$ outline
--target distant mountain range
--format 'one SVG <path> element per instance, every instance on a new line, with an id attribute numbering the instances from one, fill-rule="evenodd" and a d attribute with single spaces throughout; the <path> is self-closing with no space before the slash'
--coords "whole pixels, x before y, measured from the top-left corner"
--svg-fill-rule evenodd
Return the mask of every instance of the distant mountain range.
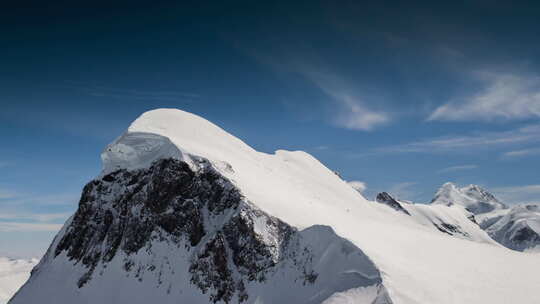
<path id="1" fill-rule="evenodd" d="M 540 206 L 536 204 L 525 204 L 509 207 L 497 199 L 490 193 L 476 185 L 470 185 L 459 189 L 455 184 L 449 183 L 445 183 L 437 192 L 435 197 L 430 204 L 434 205 L 439 204 L 450 206 L 455 205 L 461 206 L 473 214 L 480 227 L 486 231 L 492 238 L 504 246 L 518 251 L 531 250 L 540 245 Z"/>

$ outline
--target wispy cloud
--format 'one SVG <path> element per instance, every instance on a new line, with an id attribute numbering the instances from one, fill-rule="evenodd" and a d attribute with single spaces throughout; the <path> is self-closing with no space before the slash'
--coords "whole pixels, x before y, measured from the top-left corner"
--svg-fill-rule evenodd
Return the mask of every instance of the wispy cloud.
<path id="1" fill-rule="evenodd" d="M 0 190 L 0 199 L 3 205 L 9 205 L 13 206 L 22 205 L 47 206 L 61 206 L 74 205 L 78 202 L 80 195 L 72 193 L 46 194 L 41 195 L 39 194 L 24 194 L 12 192 L 5 190 L 3 197 L 1 188 Z"/>
<path id="2" fill-rule="evenodd" d="M 0 212 L 0 220 L 19 221 L 23 220 L 26 221 L 49 222 L 57 220 L 64 220 L 68 218 L 72 213 L 41 213 L 43 214 L 35 213 L 4 213 Z"/>
<path id="3" fill-rule="evenodd" d="M 502 132 L 487 132 L 461 136 L 450 136 L 434 138 L 397 145 L 378 148 L 375 152 L 391 153 L 412 152 L 424 153 L 439 152 L 491 148 L 497 146 L 501 146 L 534 142 L 540 141 L 540 125 L 529 125 L 529 126 Z"/>
<path id="4" fill-rule="evenodd" d="M 523 75 L 485 71 L 473 73 L 474 77 L 478 80 L 484 83 L 484 87 L 478 92 L 470 96 L 467 96 L 459 100 L 454 100 L 439 107 L 429 116 L 428 120 L 467 121 L 490 121 L 498 119 L 517 119 L 535 117 L 540 117 L 540 77 L 536 76 Z"/>
<path id="5" fill-rule="evenodd" d="M 333 69 L 320 58 L 309 52 L 311 55 L 300 54 L 293 52 L 280 52 L 270 55 L 260 50 L 244 49 L 244 50 L 262 64 L 270 68 L 281 75 L 292 74 L 298 75 L 325 95 L 328 99 L 331 110 L 331 123 L 339 127 L 353 130 L 370 131 L 391 121 L 391 117 L 387 111 L 373 106 L 380 104 L 380 99 L 374 97 L 373 95 L 369 96 L 361 89 L 359 85 L 351 83 L 349 78 Z"/>
<path id="6" fill-rule="evenodd" d="M 361 193 L 362 193 L 367 189 L 367 185 L 365 182 L 359 181 L 348 181 L 347 183 L 354 189 Z"/>
<path id="7" fill-rule="evenodd" d="M 0 188 L 0 200 L 4 200 L 16 198 L 18 194 L 10 190 Z"/>
<path id="8" fill-rule="evenodd" d="M 345 110 L 338 114 L 334 120 L 337 125 L 347 129 L 369 131 L 389 121 L 389 117 L 387 114 L 380 112 L 376 112 L 368 109 L 349 95 L 337 95 L 336 100 L 340 101 Z"/>
<path id="9" fill-rule="evenodd" d="M 390 121 L 390 115 L 381 111 L 376 111 L 369 108 L 369 102 L 360 97 L 361 94 L 355 90 L 353 86 L 349 84 L 341 77 L 330 72 L 325 72 L 317 70 L 312 67 L 303 66 L 299 71 L 304 77 L 317 87 L 324 93 L 333 100 L 338 107 L 335 115 L 333 119 L 333 123 L 338 126 L 346 129 L 368 131 L 373 129 Z"/>
<path id="10" fill-rule="evenodd" d="M 23 231 L 30 232 L 46 231 L 55 232 L 61 230 L 62 224 L 35 223 L 17 222 L 0 222 L 0 232 L 19 232 Z"/>
<path id="11" fill-rule="evenodd" d="M 70 209 L 67 202 L 72 202 L 73 195 L 27 195 L 13 192 L 9 195 L 0 195 L 0 231 L 5 232 L 36 231 L 57 231 L 62 226 L 58 223 L 65 221 L 71 214 L 71 212 L 40 212 L 39 210 L 48 209 L 62 210 Z"/>
<path id="12" fill-rule="evenodd" d="M 533 185 L 528 185 L 505 187 L 492 188 L 493 193 L 504 202 L 512 204 L 525 203 L 535 203 L 540 202 L 540 184 L 531 184 Z"/>
<path id="13" fill-rule="evenodd" d="M 503 156 L 503 157 L 510 158 L 515 158 L 528 156 L 535 155 L 539 155 L 540 153 L 540 148 L 529 148 L 531 149 L 526 149 L 510 151 L 504 153 Z"/>
<path id="14" fill-rule="evenodd" d="M 475 169 L 479 167 L 476 165 L 459 165 L 457 166 L 453 166 L 442 169 L 437 172 L 442 173 L 444 173 L 458 171 Z"/>

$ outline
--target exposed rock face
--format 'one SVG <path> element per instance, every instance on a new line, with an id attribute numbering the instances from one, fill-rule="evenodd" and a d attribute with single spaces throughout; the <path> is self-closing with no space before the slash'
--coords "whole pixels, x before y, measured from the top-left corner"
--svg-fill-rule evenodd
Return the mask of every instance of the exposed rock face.
<path id="1" fill-rule="evenodd" d="M 401 206 L 402 205 L 386 192 L 381 192 L 383 193 L 379 193 L 376 197 L 376 201 L 379 203 L 384 204 L 396 210 L 397 211 L 402 212 L 408 215 L 410 215 L 410 214 L 406 209 Z"/>
<path id="2" fill-rule="evenodd" d="M 465 237 L 469 237 L 469 234 L 463 230 L 460 226 L 446 223 L 442 223 L 436 224 L 438 223 L 433 223 L 433 224 L 438 230 L 442 232 L 450 235 L 454 235 L 459 234 Z"/>
<path id="3" fill-rule="evenodd" d="M 530 204 L 528 205 L 521 205 L 511 208 L 507 213 L 486 229 L 488 233 L 494 240 L 511 249 L 522 251 L 540 246 L 540 205 Z"/>
<path id="4" fill-rule="evenodd" d="M 282 280 L 278 284 L 295 284 L 313 293 L 305 303 L 319 303 L 334 293 L 361 286 L 374 286 L 379 290 L 375 299 L 379 303 L 391 303 L 378 271 L 370 260 L 355 246 L 340 238 L 329 228 L 314 228 L 300 231 L 258 209 L 246 200 L 232 183 L 216 171 L 208 161 L 201 159 L 197 161 L 197 170 L 180 160 L 169 158 L 156 161 L 148 168 L 133 170 L 120 169 L 88 183 L 84 188 L 77 211 L 63 231 L 59 234 L 30 281 L 39 280 L 41 272 L 53 272 L 68 260 L 78 274 L 75 282 L 67 283 L 83 290 L 113 272 L 125 272 L 127 279 L 164 287 L 164 292 L 174 303 L 174 276 L 179 276 L 209 301 L 215 303 L 253 303 L 260 295 L 253 295 L 248 287 Z M 329 274 L 324 268 L 325 262 L 313 262 L 333 255 L 336 261 L 352 255 L 357 256 L 350 267 L 362 268 L 366 276 L 351 277 L 344 282 L 341 273 Z M 12 303 L 24 302 L 24 295 L 19 295 Z M 321 267 L 327 273 L 321 277 L 315 266 Z M 333 253 L 327 248 L 333 244 L 339 249 Z M 274 278 L 278 273 L 286 273 L 285 279 Z M 269 290 L 267 297 L 280 299 Z M 173 262 L 175 258 L 184 260 Z"/>
<path id="5" fill-rule="evenodd" d="M 200 172 L 193 172 L 186 163 L 172 159 L 165 159 L 155 163 L 148 169 L 132 171 L 118 170 L 88 184 L 84 188 L 79 207 L 68 230 L 55 249 L 55 257 L 65 251 L 71 261 L 85 265 L 88 270 L 78 281 L 78 286 L 83 287 L 92 277 L 97 264 L 110 262 L 120 250 L 128 256 L 151 244 L 150 240 L 165 240 L 197 251 L 189 269 L 191 280 L 203 293 L 210 292 L 210 300 L 229 302 L 236 293 L 241 303 L 248 298 L 244 286 L 244 280 L 263 282 L 268 272 L 279 262 L 289 255 L 295 257 L 300 247 L 291 241 L 297 231 L 277 219 L 272 218 L 244 202 L 242 197 L 232 184 L 202 161 Z M 299 264 L 298 274 L 308 283 L 316 279 L 316 275 L 309 267 L 309 252 L 306 248 L 305 263 Z M 254 222 L 258 220 L 262 222 L 266 231 L 271 232 L 272 240 L 265 240 L 255 231 Z M 130 271 L 133 263 L 127 258 L 124 265 L 125 271 Z M 219 220 L 223 221 L 221 228 L 216 225 Z M 234 269 L 230 269 L 229 260 L 233 262 Z M 238 278 L 233 276 L 234 271 L 240 274 Z"/>

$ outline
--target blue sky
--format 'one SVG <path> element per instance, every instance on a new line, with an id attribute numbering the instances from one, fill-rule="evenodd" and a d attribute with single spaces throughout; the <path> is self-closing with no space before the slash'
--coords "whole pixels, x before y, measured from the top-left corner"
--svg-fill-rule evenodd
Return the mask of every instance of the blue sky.
<path id="1" fill-rule="evenodd" d="M 31 256 L 41 255 L 62 223 L 75 210 L 82 187 L 100 172 L 100 151 L 127 128 L 130 122 L 146 110 L 162 107 L 180 108 L 207 118 L 260 151 L 271 152 L 277 149 L 305 150 L 342 175 L 345 180 L 363 182 L 368 199 L 380 191 L 388 191 L 403 199 L 427 203 L 443 182 L 483 185 L 508 203 L 540 201 L 540 45 L 538 19 L 540 8 L 532 3 L 494 4 L 484 0 L 445 4 L 424 3 L 361 5 L 353 1 L 336 3 L 312 1 L 304 3 L 234 3 L 176 4 L 164 2 L 150 5 L 137 2 L 80 6 L 50 3 L 7 7 L 0 12 L 0 107 L 0 255 Z"/>

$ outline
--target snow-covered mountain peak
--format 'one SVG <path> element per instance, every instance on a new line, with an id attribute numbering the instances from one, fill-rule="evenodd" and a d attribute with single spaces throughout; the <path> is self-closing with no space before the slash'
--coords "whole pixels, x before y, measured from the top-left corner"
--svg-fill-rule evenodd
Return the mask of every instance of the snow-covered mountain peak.
<path id="1" fill-rule="evenodd" d="M 461 188 L 451 182 L 447 182 L 440 187 L 431 203 L 433 204 L 456 205 L 462 206 L 472 213 L 475 214 L 480 214 L 492 211 L 498 209 L 506 209 L 507 207 L 493 196 L 493 195 L 479 186 L 472 184 Z"/>
<path id="2" fill-rule="evenodd" d="M 229 179 L 248 197 L 266 212 L 290 222 L 300 221 L 299 226 L 306 227 L 319 223 L 314 219 L 298 215 L 304 214 L 306 209 L 315 206 L 327 206 L 329 202 L 333 202 L 333 208 L 344 210 L 353 202 L 367 202 L 365 198 L 334 173 L 309 154 L 302 151 L 291 151 L 279 150 L 271 154 L 256 151 L 240 140 L 209 121 L 196 115 L 175 109 L 158 109 L 144 113 L 132 123 L 126 132 L 107 147 L 102 153 L 103 169 L 102 176 L 120 169 L 132 170 L 148 168 L 156 160 L 170 158 L 182 161 L 190 165 L 192 170 L 197 170 L 202 160 L 207 161 L 215 169 Z M 298 199 L 296 204 L 290 204 L 291 197 Z M 312 189 L 318 189 L 315 196 Z M 269 189 L 281 189 L 276 192 Z"/>
<path id="3" fill-rule="evenodd" d="M 446 182 L 439 188 L 436 194 L 436 197 L 440 197 L 440 199 L 452 198 L 454 196 L 459 194 L 459 189 L 454 183 L 450 182 Z"/>
<path id="4" fill-rule="evenodd" d="M 481 187 L 480 186 L 472 184 L 462 188 L 461 191 L 466 194 L 466 195 L 475 199 L 478 201 L 489 202 L 493 203 L 500 206 L 502 209 L 506 206 L 498 200 L 495 196 L 487 191 Z"/>
<path id="5" fill-rule="evenodd" d="M 106 148 L 102 154 L 104 173 L 108 173 L 121 168 L 128 169 L 138 169 L 147 167 L 155 160 L 168 157 L 192 163 L 191 156 L 194 155 L 211 160 L 224 160 L 239 157 L 252 157 L 257 152 L 237 138 L 202 117 L 177 109 L 157 109 L 144 113 L 131 124 L 126 132 Z"/>
<path id="6" fill-rule="evenodd" d="M 84 187 L 77 212 L 68 220 L 25 285 L 9 304 L 96 303 L 254 303 L 342 304 L 347 303 L 407 304 L 420 303 L 509 303 L 539 303 L 540 295 L 536 291 L 540 281 L 535 268 L 538 258 L 507 250 L 493 241 L 468 218 L 462 207 L 430 206 L 398 203 L 410 216 L 395 211 L 382 204 L 369 202 L 346 182 L 308 153 L 279 150 L 272 154 L 258 152 L 222 129 L 202 118 L 179 110 L 161 109 L 145 113 L 134 122 L 125 133 L 106 148 L 102 155 L 104 168 L 102 174 Z M 441 197 L 460 197 L 461 191 L 441 191 Z M 464 286 L 474 286 L 475 292 L 460 292 Z"/>

